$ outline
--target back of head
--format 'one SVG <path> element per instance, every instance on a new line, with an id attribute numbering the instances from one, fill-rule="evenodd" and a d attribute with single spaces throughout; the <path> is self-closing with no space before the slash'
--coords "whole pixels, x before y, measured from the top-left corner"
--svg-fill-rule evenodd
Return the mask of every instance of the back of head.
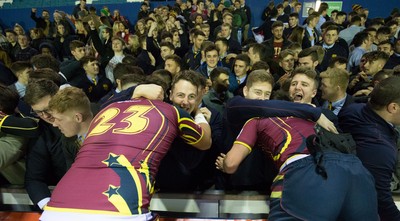
<path id="1" fill-rule="evenodd" d="M 392 76 L 393 76 L 393 70 L 385 69 L 378 71 L 373 77 L 371 81 L 373 84 L 374 85 L 375 85 L 383 80 Z"/>
<path id="2" fill-rule="evenodd" d="M 31 106 L 36 104 L 43 98 L 47 96 L 52 96 L 58 92 L 59 88 L 52 80 L 46 79 L 37 79 L 39 80 L 29 82 L 26 88 L 26 93 L 24 97 L 24 101 Z"/>
<path id="3" fill-rule="evenodd" d="M 365 41 L 369 39 L 369 34 L 366 32 L 360 32 L 356 34 L 353 39 L 352 44 L 356 47 L 357 47 L 361 46 L 364 42 Z"/>
<path id="4" fill-rule="evenodd" d="M 116 65 L 113 71 L 114 77 L 116 80 L 121 78 L 122 76 L 131 74 L 132 75 L 146 76 L 143 70 L 139 67 L 129 64 L 124 63 L 120 63 Z"/>
<path id="5" fill-rule="evenodd" d="M 1 93 L 0 100 L 0 112 L 5 113 L 3 114 L 11 115 L 15 113 L 15 110 L 18 105 L 19 101 L 19 95 L 15 89 L 14 91 L 14 89 L 2 84 L 0 84 L 0 95 Z"/>
<path id="6" fill-rule="evenodd" d="M 90 107 L 90 102 L 88 98 L 82 89 L 74 87 L 66 87 L 66 88 L 59 90 L 51 99 L 49 103 L 49 110 L 55 112 L 60 113 L 64 113 L 68 111 L 73 110 L 78 112 L 82 114 L 84 120 L 85 120 L 92 115 Z"/>
<path id="7" fill-rule="evenodd" d="M 349 81 L 349 75 L 347 71 L 342 69 L 336 68 L 330 68 L 320 74 L 320 78 L 322 79 L 326 78 L 330 79 L 330 83 L 334 86 L 340 86 L 340 87 L 342 91 L 346 91 Z"/>
<path id="8" fill-rule="evenodd" d="M 11 68 L 10 66 L 11 71 L 15 74 L 19 73 L 27 69 L 32 68 L 32 66 L 30 62 L 26 61 L 17 61 L 13 63 L 12 62 Z"/>
<path id="9" fill-rule="evenodd" d="M 380 110 L 384 109 L 391 103 L 395 103 L 400 104 L 400 77 L 397 76 L 393 76 L 383 80 L 378 84 L 374 87 L 373 91 L 370 94 L 370 99 L 368 103 L 371 108 L 375 110 Z"/>
<path id="10" fill-rule="evenodd" d="M 358 15 L 354 15 L 356 16 L 352 16 L 351 20 L 351 24 L 356 25 L 361 23 L 361 17 Z"/>
<path id="11" fill-rule="evenodd" d="M 298 54 L 298 58 L 302 58 L 310 56 L 313 62 L 318 61 L 319 61 L 319 57 L 317 52 L 316 49 L 318 48 L 314 47 L 311 47 L 304 49 Z"/>
<path id="12" fill-rule="evenodd" d="M 61 84 L 61 77 L 58 73 L 53 70 L 49 68 L 40 68 L 42 69 L 37 69 L 31 72 L 29 76 L 29 81 L 35 81 L 41 79 L 47 79 L 52 81 L 58 86 L 62 85 Z"/>
<path id="13" fill-rule="evenodd" d="M 170 89 L 172 81 L 172 77 L 171 73 L 168 70 L 162 69 L 158 70 L 157 70 L 152 73 L 151 76 L 154 76 L 162 80 L 163 80 L 164 83 L 165 81 L 166 90 L 169 89 Z"/>
<path id="14" fill-rule="evenodd" d="M 249 48 L 252 48 L 254 54 L 258 54 L 260 56 L 260 60 L 265 61 L 271 60 L 268 56 L 267 49 L 265 45 L 258 43 L 253 44 L 249 45 Z"/>
<path id="15" fill-rule="evenodd" d="M 341 64 L 347 65 L 348 61 L 348 59 L 344 57 L 338 56 L 337 57 L 331 58 L 329 64 L 328 68 L 329 66 L 329 68 L 333 68 L 336 66 L 334 65 Z"/>
<path id="16" fill-rule="evenodd" d="M 267 62 L 263 61 L 258 61 L 252 65 L 252 69 L 253 71 L 258 70 L 264 70 L 269 71 L 270 68 Z"/>
<path id="17" fill-rule="evenodd" d="M 60 70 L 60 63 L 57 59 L 50 55 L 46 54 L 40 54 L 33 56 L 31 59 L 31 63 L 36 69 L 45 68 L 49 68 L 53 70 L 58 73 Z"/>
<path id="18" fill-rule="evenodd" d="M 122 60 L 122 63 L 129 64 L 136 66 L 137 64 L 137 58 L 132 55 L 127 54 Z"/>

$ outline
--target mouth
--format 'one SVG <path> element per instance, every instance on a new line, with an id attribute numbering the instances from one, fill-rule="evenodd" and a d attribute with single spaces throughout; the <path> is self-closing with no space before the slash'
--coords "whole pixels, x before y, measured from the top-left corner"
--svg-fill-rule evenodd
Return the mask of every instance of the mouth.
<path id="1" fill-rule="evenodd" d="M 301 102 L 303 98 L 303 95 L 300 93 L 295 93 L 293 97 L 293 101 L 296 102 Z"/>

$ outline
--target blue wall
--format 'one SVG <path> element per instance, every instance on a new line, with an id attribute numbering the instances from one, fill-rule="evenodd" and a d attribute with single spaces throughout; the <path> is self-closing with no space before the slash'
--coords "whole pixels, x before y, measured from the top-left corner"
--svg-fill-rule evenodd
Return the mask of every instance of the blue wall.
<path id="1" fill-rule="evenodd" d="M 64 11 L 72 14 L 74 1 L 72 0 L 14 0 L 13 4 L 4 4 L 3 8 L 0 11 L 0 25 L 5 28 L 12 27 L 15 23 L 19 23 L 26 29 L 34 27 L 34 23 L 30 18 L 30 11 L 32 7 L 37 7 L 40 14 L 42 8 L 52 12 L 56 9 Z M 364 7 L 368 8 L 370 12 L 370 17 L 387 17 L 393 8 L 400 8 L 400 0 L 369 0 L 365 1 L 347 0 L 343 0 L 343 10 L 347 12 L 351 10 L 351 5 L 356 4 L 360 4 Z M 94 2 L 94 6 L 99 10 L 104 5 L 108 5 L 111 11 L 114 9 L 119 9 L 122 15 L 126 16 L 131 22 L 135 22 L 140 7 L 140 3 L 124 3 L 124 0 L 99 0 Z M 261 14 L 266 5 L 270 1 L 264 0 L 246 0 L 246 4 L 250 6 L 252 10 L 252 25 L 257 26 L 261 24 Z M 162 4 L 173 4 L 175 1 L 164 2 L 151 2 L 153 7 Z M 310 0 L 302 0 L 299 2 L 314 2 Z M 282 2 L 279 0 L 274 1 L 277 3 Z M 68 4 L 70 6 L 64 6 Z"/>

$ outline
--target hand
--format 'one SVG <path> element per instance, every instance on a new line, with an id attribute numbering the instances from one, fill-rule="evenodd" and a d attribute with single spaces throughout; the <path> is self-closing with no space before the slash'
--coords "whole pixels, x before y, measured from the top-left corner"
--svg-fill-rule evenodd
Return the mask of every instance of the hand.
<path id="1" fill-rule="evenodd" d="M 229 62 L 230 59 L 238 57 L 237 56 L 237 54 L 231 53 L 227 55 L 225 59 L 226 59 L 226 62 Z"/>
<path id="2" fill-rule="evenodd" d="M 358 77 L 359 75 L 359 79 L 361 79 L 361 77 L 364 81 L 369 82 L 368 76 L 365 72 L 361 71 L 363 72 L 359 72 Z"/>
<path id="3" fill-rule="evenodd" d="M 156 61 L 154 57 L 151 52 L 148 52 L 148 55 L 150 59 L 152 67 L 153 66 L 155 66 Z"/>
<path id="4" fill-rule="evenodd" d="M 34 13 L 38 12 L 37 11 L 37 8 L 33 8 L 30 10 Z"/>
<path id="5" fill-rule="evenodd" d="M 211 115 L 212 115 L 211 111 L 207 108 L 205 107 L 203 107 L 199 109 L 202 114 L 203 114 L 208 123 L 210 123 Z"/>
<path id="6" fill-rule="evenodd" d="M 316 123 L 325 129 L 333 133 L 339 134 L 338 133 L 338 132 L 334 124 L 323 114 L 321 114 L 321 115 L 317 122 Z"/>
<path id="7" fill-rule="evenodd" d="M 349 84 L 348 88 L 350 89 L 354 87 L 360 80 L 359 78 L 361 78 L 357 75 Z"/>
<path id="8" fill-rule="evenodd" d="M 215 163 L 216 167 L 216 169 L 220 170 L 220 171 L 224 172 L 224 160 L 226 156 L 224 153 L 221 153 L 220 156 L 218 156 Z"/>
<path id="9" fill-rule="evenodd" d="M 354 97 L 361 96 L 368 96 L 370 94 L 372 90 L 368 89 L 363 89 L 361 90 L 360 90 L 353 94 Z"/>
<path id="10" fill-rule="evenodd" d="M 164 91 L 162 87 L 158 85 L 154 84 L 143 84 L 136 87 L 133 93 L 132 98 L 133 99 L 137 98 L 142 97 L 152 100 L 163 100 L 164 98 Z"/>

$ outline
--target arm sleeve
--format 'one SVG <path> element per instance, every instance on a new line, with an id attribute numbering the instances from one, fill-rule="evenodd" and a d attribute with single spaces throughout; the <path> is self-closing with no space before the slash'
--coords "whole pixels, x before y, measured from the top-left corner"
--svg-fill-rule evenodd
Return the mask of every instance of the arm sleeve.
<path id="1" fill-rule="evenodd" d="M 98 53 L 102 56 L 105 56 L 106 50 L 106 48 L 104 44 L 102 43 L 97 31 L 98 30 L 90 30 L 90 32 L 89 32 L 93 42 L 93 44 Z"/>
<path id="2" fill-rule="evenodd" d="M 80 74 L 80 72 L 78 71 L 81 66 L 80 62 L 76 60 L 73 61 L 63 65 L 61 63 L 60 70 L 64 75 L 67 79 L 69 81 L 75 77 L 76 76 Z"/>
<path id="3" fill-rule="evenodd" d="M 178 120 L 178 127 L 180 132 L 179 136 L 187 143 L 191 145 L 195 144 L 202 139 L 203 135 L 203 131 L 201 127 L 194 122 L 194 121 L 189 114 L 185 111 L 179 108 L 175 108 L 177 112 Z"/>
<path id="4" fill-rule="evenodd" d="M 36 13 L 32 12 L 31 11 L 31 16 L 30 16 L 32 20 L 35 20 L 33 21 L 38 22 L 38 18 L 36 17 Z"/>
<path id="5" fill-rule="evenodd" d="M 27 156 L 26 163 L 25 183 L 25 187 L 29 196 L 34 204 L 38 204 L 42 200 L 51 196 L 51 194 L 47 183 L 47 179 L 49 175 L 49 171 L 52 166 L 50 154 L 46 148 L 46 144 L 43 138 L 39 136 L 39 139 L 35 143 L 30 149 L 31 149 Z"/>
<path id="6" fill-rule="evenodd" d="M 12 164 L 22 157 L 24 153 L 24 149 L 23 148 L 26 142 L 24 138 L 12 135 L 6 134 L 0 134 L 0 170 Z"/>
<path id="7" fill-rule="evenodd" d="M 157 60 L 157 57 L 160 53 L 160 49 L 156 45 L 154 41 L 154 38 L 152 37 L 147 37 L 146 39 L 147 47 L 147 51 L 149 51 Z"/>
<path id="8" fill-rule="evenodd" d="M 227 104 L 226 111 L 228 121 L 233 122 L 242 125 L 249 119 L 255 117 L 287 117 L 292 116 L 297 117 L 303 119 L 310 119 L 314 121 L 317 121 L 321 115 L 322 111 L 320 108 L 315 108 L 310 105 L 304 104 L 300 104 L 286 101 L 274 100 L 251 100 L 238 96 L 236 96 Z"/>
<path id="9" fill-rule="evenodd" d="M 0 130 L 5 133 L 23 137 L 32 138 L 36 137 L 40 134 L 39 133 L 38 125 L 36 120 L 32 118 L 22 118 L 15 116 L 11 115 L 7 115 L 2 119 L 0 119 Z"/>
<path id="10" fill-rule="evenodd" d="M 103 109 L 109 105 L 113 103 L 121 101 L 130 100 L 136 87 L 136 86 L 129 88 L 116 94 L 111 98 L 106 101 L 102 104 L 100 106 L 100 110 Z"/>
<path id="11" fill-rule="evenodd" d="M 240 144 L 248 148 L 249 152 L 251 152 L 257 140 L 257 122 L 258 122 L 256 118 L 253 118 L 246 122 L 246 123 L 243 127 L 235 142 L 233 143 L 238 144 Z"/>

